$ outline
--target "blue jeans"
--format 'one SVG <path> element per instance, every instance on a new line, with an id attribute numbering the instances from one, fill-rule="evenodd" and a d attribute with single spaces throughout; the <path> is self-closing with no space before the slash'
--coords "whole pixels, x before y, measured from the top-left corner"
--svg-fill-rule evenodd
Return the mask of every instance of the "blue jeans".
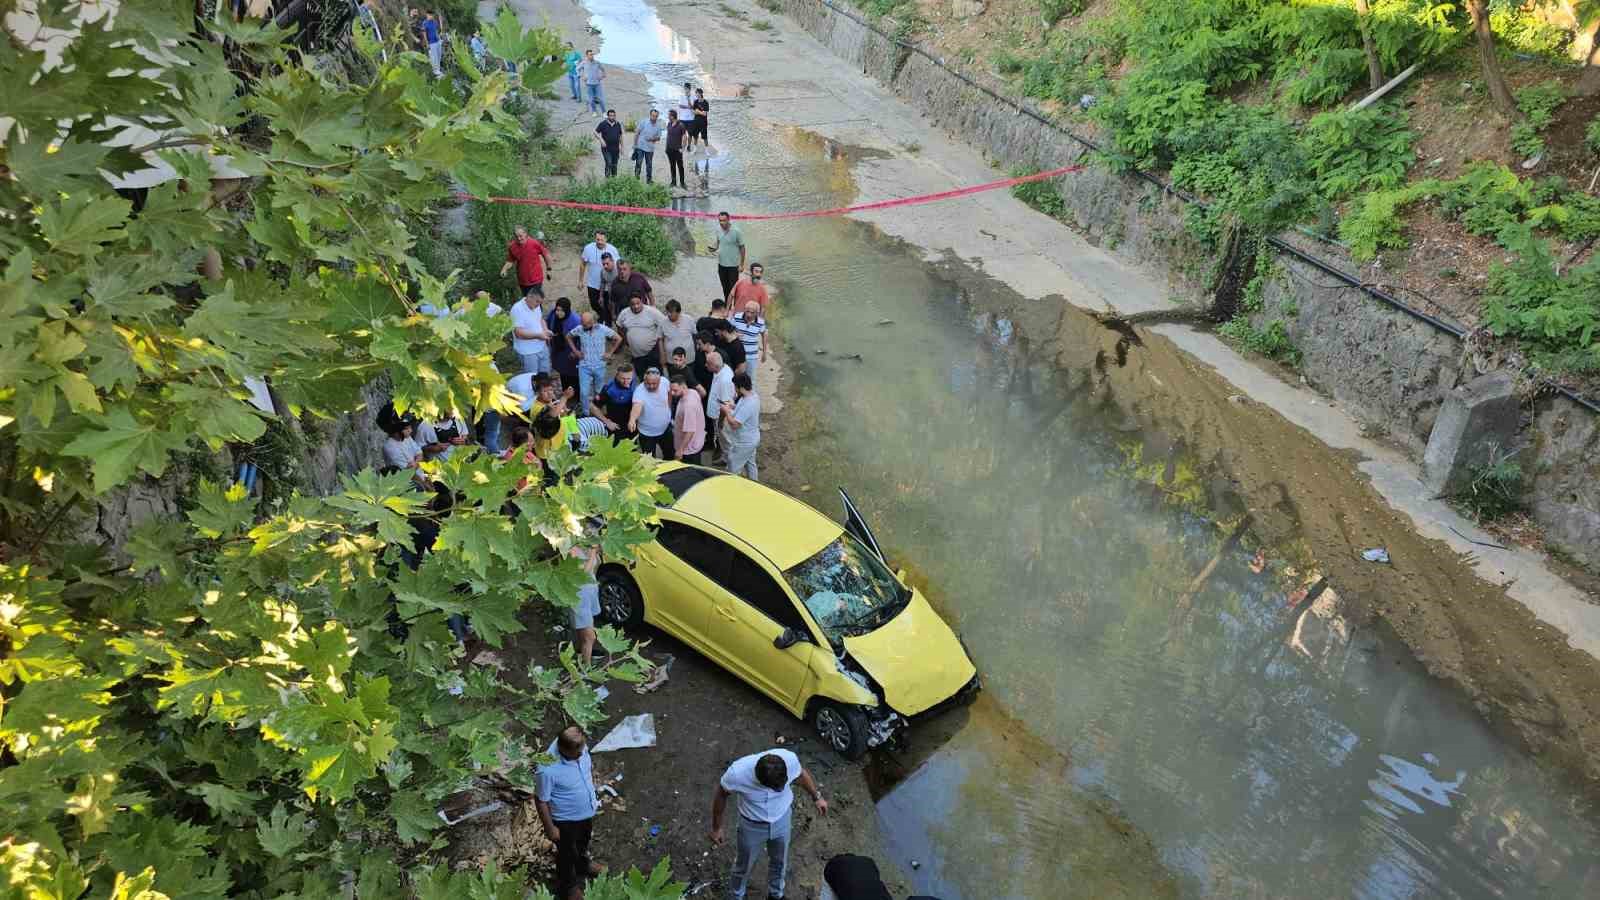
<path id="1" fill-rule="evenodd" d="M 550 351 L 548 345 L 541 343 L 536 345 L 534 349 L 525 353 L 519 353 L 523 373 L 541 374 L 550 372 L 552 368 Z"/>
<path id="2" fill-rule="evenodd" d="M 575 101 L 581 101 L 581 95 L 579 87 L 579 77 L 577 73 L 573 72 L 568 72 L 567 77 L 572 99 Z"/>
<path id="3" fill-rule="evenodd" d="M 503 449 L 500 443 L 501 417 L 498 411 L 490 409 L 484 412 L 482 418 L 484 448 L 493 455 L 499 455 Z"/>
<path id="4" fill-rule="evenodd" d="M 743 900 L 756 857 L 764 846 L 768 857 L 768 897 L 783 897 L 784 879 L 791 833 L 792 813 L 788 813 L 776 823 L 759 823 L 740 817 L 737 830 L 737 852 L 730 878 L 730 897 L 734 900 Z"/>
<path id="5" fill-rule="evenodd" d="M 592 112 L 605 112 L 605 101 L 602 83 L 588 83 L 587 87 L 589 99 L 589 107 Z"/>
<path id="6" fill-rule="evenodd" d="M 579 385 L 579 409 L 577 414 L 581 417 L 590 415 L 589 410 L 590 404 L 598 390 L 604 383 L 606 379 L 606 366 L 603 360 L 592 362 L 586 359 L 580 362 L 578 367 Z"/>

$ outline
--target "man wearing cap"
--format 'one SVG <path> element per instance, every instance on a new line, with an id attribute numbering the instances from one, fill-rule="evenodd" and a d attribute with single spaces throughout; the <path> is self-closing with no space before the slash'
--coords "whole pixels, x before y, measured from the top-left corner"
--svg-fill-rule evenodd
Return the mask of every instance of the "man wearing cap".
<path id="1" fill-rule="evenodd" d="M 801 766 L 797 756 L 789 750 L 777 748 L 735 760 L 722 775 L 713 795 L 711 833 L 713 843 L 720 846 L 725 840 L 723 819 L 729 795 L 738 796 L 739 819 L 736 838 L 737 853 L 731 872 L 729 898 L 743 900 L 756 857 L 765 846 L 769 870 L 767 894 L 770 900 L 781 900 L 784 894 L 784 879 L 791 833 L 793 794 L 790 785 L 797 780 L 811 797 L 818 813 L 825 816 L 829 807 L 811 774 Z"/>
<path id="2" fill-rule="evenodd" d="M 538 769 L 535 805 L 546 834 L 556 847 L 556 896 L 562 900 L 582 900 L 584 878 L 601 870 L 589 857 L 589 848 L 598 802 L 593 782 L 592 763 L 584 733 L 575 725 L 563 731 L 549 750 L 555 761 Z"/>

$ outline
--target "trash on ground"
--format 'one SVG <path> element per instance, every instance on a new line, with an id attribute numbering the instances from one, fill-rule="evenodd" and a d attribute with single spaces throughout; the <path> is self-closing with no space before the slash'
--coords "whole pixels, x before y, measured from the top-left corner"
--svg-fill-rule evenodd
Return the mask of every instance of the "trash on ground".
<path id="1" fill-rule="evenodd" d="M 656 732 L 653 714 L 646 713 L 625 718 L 595 746 L 591 749 L 591 753 L 599 753 L 627 749 L 652 747 L 656 745 Z"/>
<path id="2" fill-rule="evenodd" d="M 674 660 L 673 655 L 669 654 L 653 669 L 650 678 L 635 687 L 636 693 L 641 694 L 653 692 L 668 680 L 668 673 Z"/>
<path id="3" fill-rule="evenodd" d="M 596 695 L 599 700 L 605 700 L 611 695 L 608 687 L 602 685 L 596 689 Z"/>
<path id="4" fill-rule="evenodd" d="M 598 793 L 607 794 L 614 798 L 620 798 L 620 794 L 609 784 L 604 784 L 598 789 Z"/>
<path id="5" fill-rule="evenodd" d="M 446 797 L 437 811 L 439 818 L 449 827 L 505 808 L 505 803 L 498 800 L 480 803 L 480 795 L 473 791 L 462 791 Z"/>
<path id="6" fill-rule="evenodd" d="M 1385 564 L 1390 563 L 1390 558 L 1385 548 L 1372 548 L 1363 551 L 1362 556 L 1366 561 Z"/>
<path id="7" fill-rule="evenodd" d="M 476 655 L 472 661 L 474 665 L 492 667 L 498 670 L 504 670 L 505 665 L 498 655 L 491 651 L 485 650 Z"/>

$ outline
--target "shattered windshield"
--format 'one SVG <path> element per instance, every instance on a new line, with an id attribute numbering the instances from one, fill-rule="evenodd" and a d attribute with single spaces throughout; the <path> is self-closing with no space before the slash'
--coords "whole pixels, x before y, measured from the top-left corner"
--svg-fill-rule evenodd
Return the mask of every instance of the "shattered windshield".
<path id="1" fill-rule="evenodd" d="M 868 632 L 886 622 L 904 606 L 906 592 L 880 559 L 847 533 L 835 540 L 816 554 L 785 572 L 785 578 L 832 642 L 836 644 L 845 637 Z"/>

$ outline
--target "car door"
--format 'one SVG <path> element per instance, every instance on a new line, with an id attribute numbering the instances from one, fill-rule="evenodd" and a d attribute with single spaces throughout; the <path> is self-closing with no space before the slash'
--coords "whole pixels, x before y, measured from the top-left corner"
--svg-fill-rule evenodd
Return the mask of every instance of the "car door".
<path id="1" fill-rule="evenodd" d="M 733 550 L 725 541 L 693 525 L 672 521 L 663 521 L 657 533 L 655 552 L 640 554 L 641 565 L 648 568 L 645 605 L 658 625 L 706 653 L 708 638 L 707 632 L 713 597 L 723 591 L 720 582 L 726 578 L 728 562 Z"/>
<path id="2" fill-rule="evenodd" d="M 714 597 L 708 630 L 710 638 L 732 671 L 793 712 L 809 671 L 812 653 L 818 651 L 811 631 L 788 590 L 767 568 L 737 547 L 731 554 L 723 591 Z M 796 628 L 806 639 L 781 650 L 773 644 L 786 628 Z"/>

